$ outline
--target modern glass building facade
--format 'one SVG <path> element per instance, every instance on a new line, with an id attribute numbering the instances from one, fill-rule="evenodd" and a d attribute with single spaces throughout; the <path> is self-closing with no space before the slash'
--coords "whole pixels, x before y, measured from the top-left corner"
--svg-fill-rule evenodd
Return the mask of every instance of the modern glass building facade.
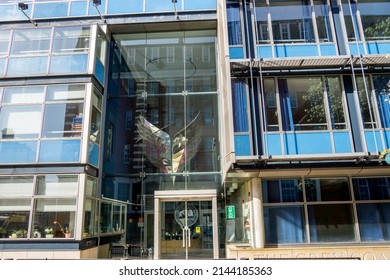
<path id="1" fill-rule="evenodd" d="M 253 226 L 249 226 L 251 252 L 245 254 L 235 245 L 227 245 L 231 250 L 228 256 L 256 258 L 335 258 L 388 259 L 387 229 L 389 224 L 387 210 L 389 199 L 389 166 L 383 161 L 389 146 L 389 134 L 387 121 L 389 114 L 389 67 L 388 1 L 257 1 L 227 1 L 227 16 L 232 77 L 232 96 L 235 154 L 235 170 L 229 173 L 224 185 L 228 188 L 227 180 L 249 190 Z"/>
<path id="2" fill-rule="evenodd" d="M 240 1 L 144 0 L 29 0 L 0 2 L 0 257 L 24 259 L 65 259 L 110 258 L 114 247 L 129 249 L 129 256 L 155 259 L 178 258 L 330 258 L 390 259 L 389 241 L 390 169 L 385 161 L 390 142 L 390 67 L 389 1 L 312 0 L 308 1 L 244 0 Z"/>
<path id="3" fill-rule="evenodd" d="M 197 256 L 217 259 L 223 251 L 223 206 L 220 194 L 223 189 L 222 164 L 221 89 L 226 100 L 228 88 L 219 70 L 226 54 L 219 50 L 223 36 L 218 36 L 218 29 L 223 29 L 222 21 L 218 21 L 217 1 L 116 1 L 36 1 L 0 3 L 1 29 L 0 85 L 1 89 L 0 118 L 1 127 L 0 156 L 0 230 L 0 258 L 109 258 L 114 246 L 121 246 L 137 257 L 145 257 L 146 252 L 156 258 L 191 258 Z"/>

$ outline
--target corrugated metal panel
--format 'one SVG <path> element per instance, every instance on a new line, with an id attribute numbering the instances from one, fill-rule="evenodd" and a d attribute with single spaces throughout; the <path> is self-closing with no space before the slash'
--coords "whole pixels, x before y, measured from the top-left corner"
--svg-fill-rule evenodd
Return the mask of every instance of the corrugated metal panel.
<path id="1" fill-rule="evenodd" d="M 260 67 L 264 70 L 292 69 L 315 68 L 339 68 L 348 67 L 352 61 L 355 67 L 359 67 L 362 61 L 364 66 L 390 66 L 390 57 L 385 55 L 371 55 L 369 56 L 363 56 L 360 63 L 359 57 L 349 57 L 345 56 L 331 57 L 289 58 L 267 59 L 262 60 L 258 59 L 250 60 L 231 60 L 231 70 L 246 70 L 250 68 L 259 69 Z"/>

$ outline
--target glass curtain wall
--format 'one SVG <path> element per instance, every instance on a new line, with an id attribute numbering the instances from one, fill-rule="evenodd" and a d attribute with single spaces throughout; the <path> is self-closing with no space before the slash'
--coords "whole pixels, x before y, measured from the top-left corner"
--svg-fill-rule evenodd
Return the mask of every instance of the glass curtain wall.
<path id="1" fill-rule="evenodd" d="M 382 128 L 390 128 L 390 75 L 373 75 L 372 78 L 376 96 L 378 104 L 378 110 L 382 125 Z"/>
<path id="2" fill-rule="evenodd" d="M 321 42 L 333 42 L 333 38 L 331 26 L 331 9 L 328 3 L 328 0 L 314 0 L 313 5 L 315 16 L 318 34 L 319 40 Z"/>
<path id="3" fill-rule="evenodd" d="M 316 35 L 318 35 L 319 42 L 333 42 L 333 37 L 331 27 L 331 14 L 329 4 L 327 0 L 314 0 L 312 6 L 310 1 L 305 0 L 297 1 L 284 1 L 270 0 L 268 6 L 265 0 L 256 0 L 256 14 L 257 44 L 268 44 L 272 42 L 277 43 L 312 43 L 316 42 Z M 269 18 L 272 22 L 271 29 L 268 23 Z M 316 25 L 312 24 L 314 20 Z"/>
<path id="4" fill-rule="evenodd" d="M 381 123 L 382 128 L 386 129 L 390 127 L 390 75 L 381 75 L 377 74 L 379 75 L 366 76 L 365 79 L 361 76 L 356 76 L 356 81 L 360 104 L 363 123 L 365 129 L 379 128 Z"/>
<path id="5" fill-rule="evenodd" d="M 80 188 L 83 188 L 83 182 L 80 181 L 80 176 L 76 174 L 52 174 L 48 175 L 0 176 L 0 238 L 75 238 L 77 230 L 77 218 L 76 211 L 78 203 L 78 193 Z"/>
<path id="6" fill-rule="evenodd" d="M 43 162 L 47 163 L 58 162 L 80 162 L 81 144 L 83 121 L 83 115 L 85 111 L 86 84 L 65 84 L 63 85 L 8 87 L 4 88 L 0 108 L 0 150 L 2 155 L 0 159 L 0 163 L 4 164 L 13 163 L 20 163 Z"/>
<path id="7" fill-rule="evenodd" d="M 272 26 L 274 39 L 275 43 L 298 42 L 313 42 L 315 41 L 311 16 L 310 1 L 290 1 L 278 2 L 271 1 L 270 6 L 270 12 L 272 16 Z"/>
<path id="8" fill-rule="evenodd" d="M 335 130 L 347 129 L 347 124 L 345 114 L 345 105 L 342 96 L 342 91 L 340 77 L 336 76 L 326 76 L 324 77 L 310 77 L 302 78 L 298 77 L 276 78 L 267 78 L 263 80 L 265 98 L 266 126 L 267 131 L 277 131 L 281 128 L 278 122 L 278 116 L 281 116 L 282 127 L 284 131 L 294 131 Z M 329 122 L 332 127 L 327 127 Z"/>
<path id="9" fill-rule="evenodd" d="M 118 199 L 126 199 L 136 203 L 128 209 L 131 220 L 143 220 L 143 209 L 145 209 L 145 195 L 153 195 L 155 190 L 214 189 L 221 185 L 219 155 L 217 75 L 216 66 L 216 33 L 213 29 L 201 31 L 186 31 L 121 34 L 114 35 L 115 46 L 112 55 L 112 71 L 108 93 L 107 111 L 105 141 L 110 143 L 105 152 L 103 194 L 107 197 Z M 148 232 L 153 233 L 152 227 Z"/>
<path id="10" fill-rule="evenodd" d="M 233 117 L 234 133 L 249 133 L 249 107 L 248 92 L 247 83 L 246 79 L 232 79 L 232 95 L 233 111 L 234 119 Z"/>
<path id="11" fill-rule="evenodd" d="M 122 126 L 117 128 L 117 133 L 125 134 L 127 138 L 122 151 L 130 148 L 126 145 L 130 144 L 131 161 L 123 157 L 120 162 L 122 166 L 118 166 L 123 172 L 139 174 L 141 172 L 166 177 L 170 177 L 162 185 L 166 188 L 187 188 L 183 173 L 200 173 L 219 172 L 218 153 L 218 126 L 215 35 L 215 31 L 187 31 L 181 32 L 147 33 L 127 35 L 114 35 L 120 56 L 122 69 L 118 69 L 120 73 L 113 73 L 113 77 L 111 89 L 116 88 L 117 92 L 110 91 L 110 98 L 115 99 L 109 102 L 109 111 L 116 106 L 119 110 L 119 115 L 116 119 L 112 118 L 111 123 L 115 126 L 122 122 Z"/>
<path id="12" fill-rule="evenodd" d="M 241 45 L 243 44 L 242 35 L 242 31 L 240 13 L 239 5 L 236 3 L 229 3 L 227 6 L 227 11 L 228 29 L 228 33 L 229 45 Z"/>
<path id="13" fill-rule="evenodd" d="M 31 18 L 37 19 L 86 16 L 96 16 L 100 14 L 134 14 L 154 12 L 174 12 L 174 6 L 169 0 L 165 1 L 157 0 L 102 0 L 98 7 L 99 11 L 94 7 L 93 1 L 89 0 L 30 0 L 25 2 L 30 6 L 25 12 Z M 178 0 L 175 7 L 179 11 L 206 10 L 216 10 L 217 4 L 217 0 L 200 0 L 196 1 L 190 0 Z M 18 1 L 13 1 L 0 1 L 0 21 L 15 20 L 25 20 L 25 16 L 18 10 Z"/>
<path id="14" fill-rule="evenodd" d="M 331 178 L 293 178 L 281 180 L 263 180 L 262 189 L 264 200 L 264 215 L 266 240 L 267 244 L 314 243 L 359 242 L 380 242 L 389 240 L 389 201 L 390 195 L 389 178 Z"/>
<path id="15" fill-rule="evenodd" d="M 90 26 L 66 26 L 68 27 L 40 28 L 33 28 L 15 29 L 12 34 L 12 38 L 8 37 L 10 31 L 2 31 L 2 54 L 8 53 L 8 63 L 5 75 L 9 77 L 19 77 L 50 74 L 87 73 L 87 68 L 90 38 Z M 11 46 L 9 52 L 5 43 L 7 40 L 11 40 Z"/>
<path id="16" fill-rule="evenodd" d="M 95 166 L 99 165 L 98 158 L 100 142 L 101 108 L 102 98 L 97 89 L 93 87 L 91 108 L 85 108 L 86 100 L 90 90 L 89 84 L 58 84 L 54 85 L 42 85 L 0 88 L 3 97 L 0 97 L 0 151 L 2 155 L 0 159 L 0 164 L 41 162 L 43 163 L 79 162 L 85 160 L 81 158 L 83 131 L 89 126 L 89 139 L 88 162 Z M 86 114 L 91 123 L 86 123 L 85 116 Z"/>
<path id="17" fill-rule="evenodd" d="M 354 1 L 342 0 L 343 5 L 342 5 L 345 18 L 346 27 L 349 41 L 363 41 L 363 35 L 366 41 L 385 40 L 390 40 L 390 19 L 388 16 L 388 12 L 390 8 L 390 3 L 387 1 L 376 1 L 364 0 Z M 359 29 L 360 24 L 363 28 Z"/>

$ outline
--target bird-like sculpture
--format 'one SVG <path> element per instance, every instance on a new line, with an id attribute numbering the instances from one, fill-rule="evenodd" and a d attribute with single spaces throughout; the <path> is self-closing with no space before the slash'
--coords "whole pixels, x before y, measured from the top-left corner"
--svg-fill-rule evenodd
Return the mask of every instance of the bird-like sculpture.
<path id="1" fill-rule="evenodd" d="M 201 143 L 201 139 L 200 118 L 198 113 L 193 120 L 171 137 L 168 133 L 157 127 L 148 121 L 145 117 L 141 115 L 136 122 L 137 130 L 144 143 L 144 151 L 145 157 L 149 159 L 152 164 L 158 168 L 164 173 L 177 173 L 183 171 L 186 163 L 188 164 L 198 151 Z"/>

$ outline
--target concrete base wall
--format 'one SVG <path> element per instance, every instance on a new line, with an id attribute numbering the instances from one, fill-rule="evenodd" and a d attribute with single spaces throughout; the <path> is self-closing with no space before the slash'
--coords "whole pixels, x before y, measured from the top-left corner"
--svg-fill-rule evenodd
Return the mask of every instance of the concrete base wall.
<path id="1" fill-rule="evenodd" d="M 230 244 L 226 246 L 226 258 L 241 259 L 350 259 L 373 260 L 390 260 L 390 245 L 386 246 L 380 246 L 376 245 L 370 246 L 339 246 L 292 248 L 268 248 L 254 249 L 250 247 L 243 247 Z"/>
<path id="2" fill-rule="evenodd" d="M 97 259 L 98 253 L 97 255 L 98 250 L 96 246 L 95 248 L 92 248 L 80 251 L 79 250 L 69 251 L 47 251 L 43 250 L 41 251 L 37 250 L 31 251 L 0 251 L 0 259 L 41 259 L 45 260 L 46 259 L 50 260 L 55 259 L 69 259 L 73 260 L 82 259 Z"/>

